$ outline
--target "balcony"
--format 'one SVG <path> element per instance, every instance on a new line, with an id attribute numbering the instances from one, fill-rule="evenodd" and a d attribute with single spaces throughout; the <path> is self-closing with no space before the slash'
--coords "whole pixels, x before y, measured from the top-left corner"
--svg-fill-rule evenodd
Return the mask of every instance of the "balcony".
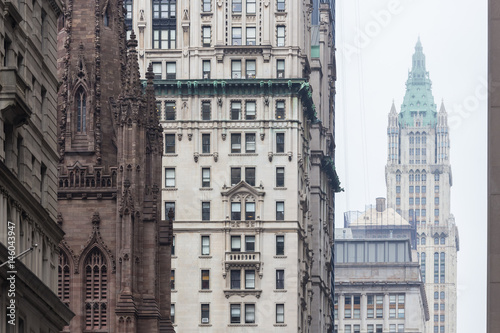
<path id="1" fill-rule="evenodd" d="M 13 67 L 0 68 L 0 80 L 1 84 L 0 97 L 0 111 L 3 115 L 4 119 L 11 123 L 15 126 L 19 126 L 25 123 L 32 113 L 27 103 L 26 97 L 26 93 L 29 88 L 25 81 L 19 76 L 16 68 Z"/>
<path id="2" fill-rule="evenodd" d="M 260 252 L 226 252 L 226 255 L 225 260 L 227 264 L 253 264 L 260 263 Z"/>

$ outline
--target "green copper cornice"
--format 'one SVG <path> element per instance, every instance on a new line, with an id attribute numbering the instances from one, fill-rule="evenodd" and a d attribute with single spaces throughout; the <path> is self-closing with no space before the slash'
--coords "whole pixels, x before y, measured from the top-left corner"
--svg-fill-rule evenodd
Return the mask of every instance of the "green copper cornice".
<path id="1" fill-rule="evenodd" d="M 308 82 L 301 79 L 270 79 L 266 80 L 250 79 L 231 79 L 229 80 L 154 80 L 155 91 L 155 95 L 159 97 L 179 97 L 202 96 L 208 97 L 245 95 L 256 96 L 298 96 L 302 102 L 306 116 L 312 121 L 316 120 L 316 112 L 312 97 L 312 91 Z"/>
<path id="2" fill-rule="evenodd" d="M 416 126 L 417 122 L 421 126 L 435 126 L 437 122 L 437 107 L 434 102 L 434 98 L 432 94 L 432 83 L 426 70 L 425 56 L 423 50 L 420 39 L 418 39 L 412 59 L 412 68 L 409 72 L 406 84 L 406 91 L 399 116 L 399 122 L 401 126 Z"/>

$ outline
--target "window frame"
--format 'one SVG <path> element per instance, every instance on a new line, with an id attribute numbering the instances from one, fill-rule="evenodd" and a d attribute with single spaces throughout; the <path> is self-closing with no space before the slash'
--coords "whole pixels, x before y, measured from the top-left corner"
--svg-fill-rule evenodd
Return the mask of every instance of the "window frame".
<path id="1" fill-rule="evenodd" d="M 170 133 L 166 133 L 165 136 L 165 154 L 175 154 L 176 147 L 175 142 L 175 134 Z"/>
<path id="2" fill-rule="evenodd" d="M 211 137 L 210 133 L 202 133 L 202 154 L 210 154 L 211 152 Z"/>
<path id="3" fill-rule="evenodd" d="M 275 138 L 276 140 L 275 145 L 276 153 L 284 153 L 285 151 L 285 133 L 283 132 L 277 132 Z"/>
<path id="4" fill-rule="evenodd" d="M 283 167 L 276 167 L 276 187 L 285 187 L 285 168 Z"/>
<path id="5" fill-rule="evenodd" d="M 210 221 L 210 210 L 211 206 L 210 202 L 204 201 L 206 202 L 202 202 L 202 221 Z"/>
<path id="6" fill-rule="evenodd" d="M 165 187 L 170 188 L 175 188 L 176 184 L 175 179 L 175 168 L 174 168 L 169 167 L 165 168 Z M 171 181 L 170 186 L 169 184 L 169 180 Z M 170 173 L 170 178 L 169 175 L 169 171 Z"/>
<path id="7" fill-rule="evenodd" d="M 202 168 L 202 182 L 201 187 L 204 188 L 210 188 L 211 184 L 211 169 L 210 167 Z"/>
<path id="8" fill-rule="evenodd" d="M 283 201 L 276 201 L 276 220 L 279 221 L 283 221 L 284 219 L 284 210 L 285 202 Z"/>
<path id="9" fill-rule="evenodd" d="M 206 256 L 210 255 L 210 236 L 208 235 L 201 235 L 201 254 L 202 256 Z M 206 243 L 205 241 L 206 239 Z"/>
<path id="10" fill-rule="evenodd" d="M 254 133 L 245 133 L 245 153 L 255 153 L 256 151 L 256 134 Z M 253 136 L 253 142 L 251 139 Z M 253 150 L 252 148 L 253 145 Z"/>

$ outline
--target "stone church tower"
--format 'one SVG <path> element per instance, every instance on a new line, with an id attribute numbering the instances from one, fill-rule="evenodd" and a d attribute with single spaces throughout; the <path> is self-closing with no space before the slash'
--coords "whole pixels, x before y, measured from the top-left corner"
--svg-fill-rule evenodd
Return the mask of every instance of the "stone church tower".
<path id="1" fill-rule="evenodd" d="M 60 157 L 58 199 L 59 211 L 58 220 L 66 234 L 61 245 L 59 265 L 59 296 L 76 315 L 64 332 L 173 332 L 170 316 L 170 256 L 172 237 L 172 223 L 160 220 L 160 186 L 162 143 L 162 130 L 157 119 L 152 68 L 146 75 L 147 81 L 144 94 L 139 77 L 137 42 L 134 35 L 125 43 L 123 0 L 66 0 L 64 18 L 59 23 L 59 56 L 58 67 L 61 83 L 59 94 L 58 122 L 59 126 L 58 139 Z"/>

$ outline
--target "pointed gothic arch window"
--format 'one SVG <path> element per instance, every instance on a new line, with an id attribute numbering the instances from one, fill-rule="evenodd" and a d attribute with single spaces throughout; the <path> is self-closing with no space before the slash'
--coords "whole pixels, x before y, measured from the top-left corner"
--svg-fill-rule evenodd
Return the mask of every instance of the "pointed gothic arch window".
<path id="1" fill-rule="evenodd" d="M 103 254 L 98 248 L 95 248 L 87 255 L 84 266 L 85 274 L 84 280 L 85 305 L 85 322 L 86 330 L 100 330 L 106 328 L 108 323 L 107 308 L 108 282 L 108 275 L 106 259 Z"/>
<path id="2" fill-rule="evenodd" d="M 67 255 L 61 250 L 59 255 L 58 278 L 58 296 L 62 302 L 69 306 L 70 301 L 69 297 L 70 285 L 70 269 Z"/>
<path id="3" fill-rule="evenodd" d="M 76 95 L 76 102 L 77 124 L 77 132 L 84 133 L 86 132 L 86 94 L 82 86 L 77 90 Z"/>
<path id="4" fill-rule="evenodd" d="M 104 26 L 109 27 L 110 23 L 110 21 L 109 8 L 107 7 L 106 6 L 103 17 Z"/>

